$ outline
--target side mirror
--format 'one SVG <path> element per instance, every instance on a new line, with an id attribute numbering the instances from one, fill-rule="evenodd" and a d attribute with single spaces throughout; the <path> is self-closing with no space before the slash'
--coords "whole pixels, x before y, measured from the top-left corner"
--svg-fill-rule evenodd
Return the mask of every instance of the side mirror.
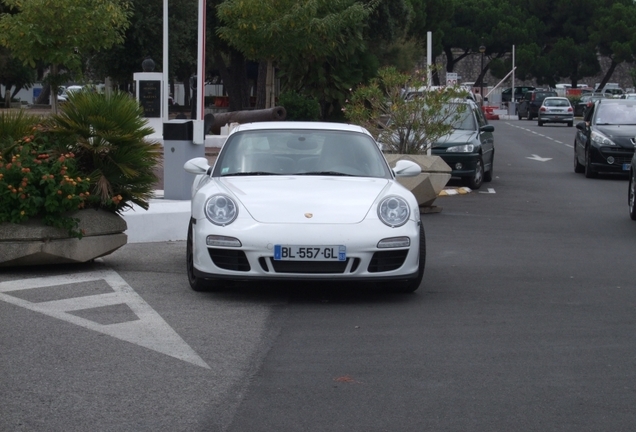
<path id="1" fill-rule="evenodd" d="M 576 129 L 583 131 L 586 130 L 587 124 L 586 126 L 586 122 L 582 121 L 583 122 L 578 122 L 576 125 Z"/>
<path id="2" fill-rule="evenodd" d="M 202 175 L 208 173 L 211 167 L 209 166 L 208 161 L 205 157 L 200 157 L 188 160 L 184 165 L 184 169 L 188 172 L 197 175 Z"/>
<path id="3" fill-rule="evenodd" d="M 481 132 L 494 132 L 495 129 L 493 125 L 484 125 L 486 126 L 481 126 L 480 129 Z"/>
<path id="4" fill-rule="evenodd" d="M 420 165 L 414 162 L 405 160 L 398 160 L 396 163 L 394 168 L 392 169 L 396 177 L 410 177 L 419 175 L 422 171 Z"/>

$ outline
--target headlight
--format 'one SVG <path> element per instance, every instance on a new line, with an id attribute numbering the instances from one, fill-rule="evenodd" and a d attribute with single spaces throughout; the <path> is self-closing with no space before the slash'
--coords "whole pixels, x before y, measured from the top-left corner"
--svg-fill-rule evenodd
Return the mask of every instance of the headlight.
<path id="1" fill-rule="evenodd" d="M 410 209 L 408 203 L 403 198 L 396 196 L 388 196 L 381 201 L 378 207 L 378 216 L 383 223 L 391 227 L 398 227 L 404 225 L 407 221 L 410 215 Z"/>
<path id="2" fill-rule="evenodd" d="M 470 153 L 474 151 L 475 146 L 472 144 L 467 144 L 469 145 L 464 145 L 448 147 L 445 151 L 447 152 Z"/>
<path id="3" fill-rule="evenodd" d="M 611 140 L 604 135 L 598 132 L 594 131 L 592 131 L 591 135 L 591 139 L 593 143 L 599 146 L 615 146 L 616 144 Z"/>
<path id="4" fill-rule="evenodd" d="M 238 214 L 238 208 L 235 202 L 227 195 L 219 194 L 211 197 L 207 200 L 204 208 L 206 217 L 214 224 L 222 226 L 231 224 L 236 218 Z"/>

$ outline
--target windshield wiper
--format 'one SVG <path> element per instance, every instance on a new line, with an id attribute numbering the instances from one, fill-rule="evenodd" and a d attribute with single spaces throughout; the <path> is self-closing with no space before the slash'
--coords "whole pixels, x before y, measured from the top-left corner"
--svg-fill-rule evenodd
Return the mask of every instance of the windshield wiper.
<path id="1" fill-rule="evenodd" d="M 335 176 L 356 176 L 354 175 L 340 172 L 336 171 L 314 171 L 316 172 L 297 173 L 293 175 L 316 175 Z"/>
<path id="2" fill-rule="evenodd" d="M 278 173 L 277 173 L 261 171 L 255 171 L 253 172 L 243 172 L 231 173 L 223 175 L 222 176 L 222 177 L 231 176 L 250 176 L 271 175 L 282 175 Z"/>

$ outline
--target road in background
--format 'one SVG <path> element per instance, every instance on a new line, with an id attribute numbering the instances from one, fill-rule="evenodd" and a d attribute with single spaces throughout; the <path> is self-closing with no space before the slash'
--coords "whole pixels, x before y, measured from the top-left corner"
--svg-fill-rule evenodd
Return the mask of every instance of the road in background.
<path id="1" fill-rule="evenodd" d="M 0 271 L 0 358 L 4 374 L 0 382 L 0 430 L 331 431 L 422 431 L 563 430 L 568 431 L 631 430 L 636 421 L 634 318 L 636 295 L 632 266 L 636 228 L 627 213 L 627 180 L 620 178 L 589 179 L 573 172 L 574 129 L 559 125 L 538 127 L 536 122 L 495 120 L 495 180 L 470 194 L 438 198 L 441 213 L 422 215 L 427 235 L 427 266 L 422 287 L 414 295 L 395 295 L 364 287 L 308 284 L 241 285 L 232 290 L 215 293 L 194 293 L 186 285 L 184 243 L 130 244 L 96 263 L 81 266 Z M 135 325 L 148 331 L 146 340 L 125 340 L 123 329 Z M 92 275 L 97 280 L 77 282 L 78 273 Z"/>

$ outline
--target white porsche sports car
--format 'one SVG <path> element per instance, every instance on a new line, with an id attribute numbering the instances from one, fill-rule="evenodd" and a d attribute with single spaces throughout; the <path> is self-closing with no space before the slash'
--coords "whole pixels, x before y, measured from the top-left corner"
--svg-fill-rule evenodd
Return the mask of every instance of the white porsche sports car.
<path id="1" fill-rule="evenodd" d="M 373 137 L 363 127 L 334 123 L 306 122 L 264 122 L 239 125 L 229 135 L 212 168 L 205 157 L 186 161 L 185 171 L 198 175 L 193 182 L 191 216 L 187 240 L 187 270 L 190 286 L 196 291 L 218 288 L 227 280 L 391 281 L 389 287 L 401 292 L 414 292 L 421 283 L 425 265 L 425 238 L 418 205 L 413 194 L 396 181 L 396 176 L 413 176 L 421 173 L 421 168 L 411 161 L 401 160 L 391 169 Z"/>

